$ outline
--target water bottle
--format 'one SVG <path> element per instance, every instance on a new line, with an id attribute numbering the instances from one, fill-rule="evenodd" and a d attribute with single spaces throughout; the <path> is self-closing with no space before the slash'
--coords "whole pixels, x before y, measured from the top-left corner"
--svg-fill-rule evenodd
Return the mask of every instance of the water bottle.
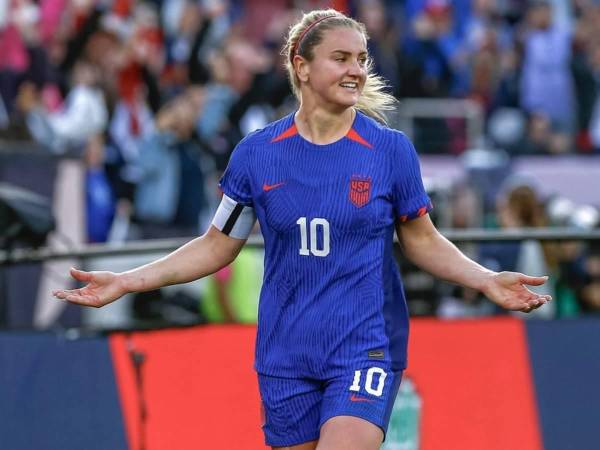
<path id="1" fill-rule="evenodd" d="M 422 401 L 416 389 L 413 381 L 409 378 L 405 376 L 402 380 L 392 411 L 385 441 L 380 450 L 419 450 L 419 436 Z"/>

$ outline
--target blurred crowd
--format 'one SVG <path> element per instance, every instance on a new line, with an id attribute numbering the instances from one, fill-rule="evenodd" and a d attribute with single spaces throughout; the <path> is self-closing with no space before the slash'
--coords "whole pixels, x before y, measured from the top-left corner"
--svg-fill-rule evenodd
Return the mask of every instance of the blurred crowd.
<path id="1" fill-rule="evenodd" d="M 279 54 L 288 28 L 303 10 L 332 6 L 343 9 L 366 24 L 370 37 L 369 48 L 375 69 L 389 81 L 389 89 L 400 99 L 411 97 L 471 99 L 480 105 L 486 119 L 486 142 L 513 155 L 591 154 L 600 152 L 600 0 L 349 0 L 345 1 L 255 0 L 0 0 L 0 140 L 33 140 L 54 154 L 80 158 L 85 163 L 86 233 L 89 242 L 196 235 L 206 228 L 220 196 L 216 184 L 236 143 L 248 133 L 296 108 Z M 475 256 L 499 269 L 560 273 L 552 289 L 573 300 L 551 309 L 552 316 L 575 314 L 581 310 L 600 310 L 600 249 L 575 244 L 555 245 L 516 242 L 498 249 L 491 245 L 478 248 Z M 490 209 L 497 227 L 549 225 L 541 201 L 530 187 L 520 186 L 496 196 Z M 431 148 L 423 143 L 417 126 L 415 140 L 420 152 L 464 153 L 464 139 L 455 120 L 436 119 L 433 133 L 437 133 L 444 144 Z M 440 302 L 428 303 L 443 315 L 475 314 L 481 304 L 473 293 L 455 290 L 445 292 Z M 456 212 L 453 226 L 489 226 L 483 217 L 467 219 Z M 477 202 L 478 195 L 469 196 L 471 186 L 462 186 L 456 202 Z M 531 270 L 530 262 L 544 262 Z"/>
<path id="2" fill-rule="evenodd" d="M 596 242 L 586 243 L 582 241 L 538 241 L 532 239 L 478 243 L 458 244 L 462 251 L 488 268 L 498 271 L 515 271 L 524 273 L 549 276 L 548 282 L 543 287 L 532 287 L 534 291 L 553 295 L 554 301 L 528 315 L 516 314 L 528 318 L 546 319 L 574 317 L 584 314 L 600 314 L 600 247 Z M 527 228 L 537 228 L 568 225 L 585 231 L 598 226 L 598 210 L 591 207 L 579 209 L 567 200 L 558 196 L 544 198 L 530 181 L 509 176 L 505 179 L 488 207 L 484 206 L 485 197 L 481 195 L 481 186 L 472 180 L 453 186 L 449 203 L 451 212 L 450 227 L 454 229 L 485 228 L 495 228 L 508 231 Z M 447 318 L 476 317 L 504 313 L 486 300 L 481 294 L 472 290 L 437 282 L 431 277 L 404 263 L 405 281 L 409 290 L 414 288 L 414 295 L 408 301 L 415 314 L 432 315 Z"/>

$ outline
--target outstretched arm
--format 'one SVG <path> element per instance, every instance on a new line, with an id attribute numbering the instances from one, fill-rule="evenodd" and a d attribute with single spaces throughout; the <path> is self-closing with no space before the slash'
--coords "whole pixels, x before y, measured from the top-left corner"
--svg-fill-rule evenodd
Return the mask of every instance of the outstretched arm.
<path id="1" fill-rule="evenodd" d="M 86 272 L 74 269 L 71 270 L 71 275 L 80 282 L 87 283 L 85 287 L 78 289 L 53 291 L 53 295 L 58 298 L 84 306 L 101 307 L 130 292 L 138 292 L 156 289 L 164 286 L 192 281 L 213 273 L 232 262 L 238 254 L 246 240 L 233 238 L 228 236 L 217 229 L 212 225 L 206 234 L 191 241 L 164 257 L 145 265 L 126 272 L 118 273 L 103 271 Z"/>
<path id="2" fill-rule="evenodd" d="M 527 289 L 526 284 L 535 286 L 544 284 L 548 277 L 535 277 L 513 272 L 496 272 L 489 270 L 467 257 L 453 244 L 438 232 L 428 214 L 424 216 L 410 221 L 397 224 L 396 229 L 404 254 L 417 266 L 435 276 L 444 280 L 479 290 L 492 301 L 502 307 L 511 310 L 527 312 L 539 307 L 552 299 L 549 295 L 539 295 Z"/>

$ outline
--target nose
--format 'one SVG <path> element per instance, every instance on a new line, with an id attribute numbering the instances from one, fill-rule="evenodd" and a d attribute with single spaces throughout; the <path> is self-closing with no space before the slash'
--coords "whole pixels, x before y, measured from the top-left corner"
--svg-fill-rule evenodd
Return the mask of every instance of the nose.
<path id="1" fill-rule="evenodd" d="M 350 60 L 348 70 L 348 74 L 352 76 L 360 77 L 363 73 L 365 69 L 358 60 Z"/>

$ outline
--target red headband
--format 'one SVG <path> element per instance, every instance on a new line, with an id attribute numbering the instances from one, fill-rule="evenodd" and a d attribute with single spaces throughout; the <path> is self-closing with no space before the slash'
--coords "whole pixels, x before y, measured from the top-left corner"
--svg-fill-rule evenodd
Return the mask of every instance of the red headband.
<path id="1" fill-rule="evenodd" d="M 302 33 L 296 42 L 292 50 L 291 57 L 293 61 L 293 57 L 297 54 L 297 50 L 298 50 L 301 43 L 306 34 L 313 28 L 321 22 L 327 19 L 338 17 L 335 15 L 327 15 L 315 21 L 306 28 Z"/>

